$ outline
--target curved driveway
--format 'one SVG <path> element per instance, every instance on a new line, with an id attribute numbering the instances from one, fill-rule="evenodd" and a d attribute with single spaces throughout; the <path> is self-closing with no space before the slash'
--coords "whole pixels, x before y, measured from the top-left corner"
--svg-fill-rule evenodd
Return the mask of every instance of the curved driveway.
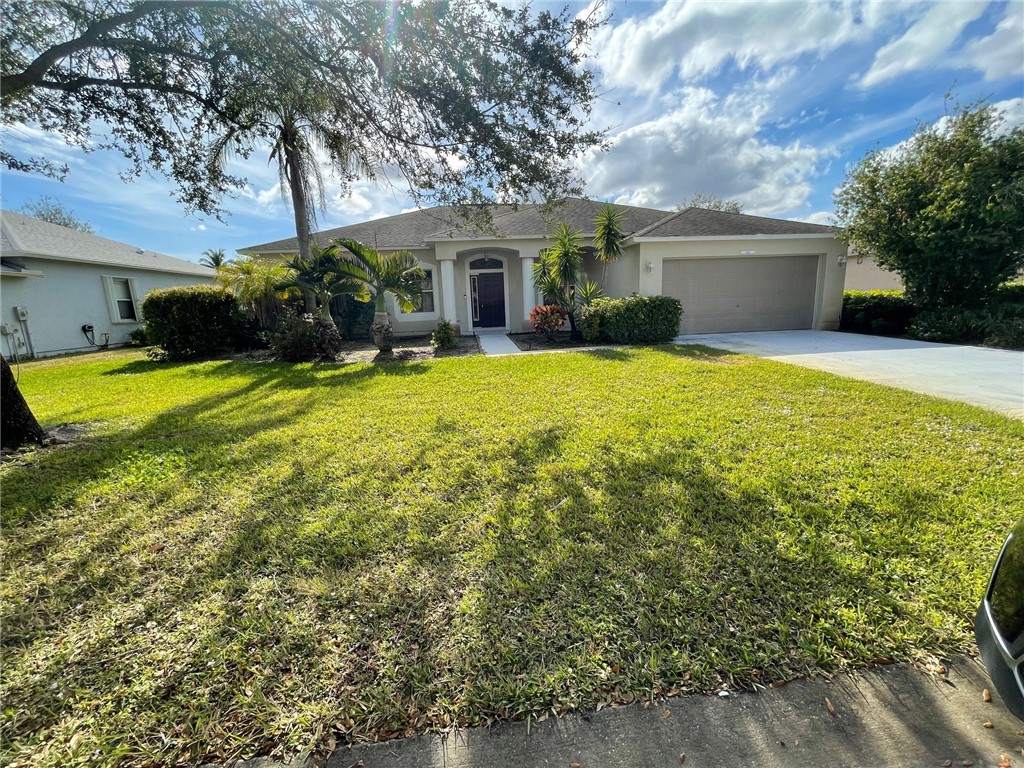
<path id="1" fill-rule="evenodd" d="M 1024 352 L 923 342 L 904 339 L 825 331 L 804 330 L 690 335 L 677 337 L 676 343 L 701 345 L 762 357 L 980 406 L 1017 418 L 1024 418 Z"/>

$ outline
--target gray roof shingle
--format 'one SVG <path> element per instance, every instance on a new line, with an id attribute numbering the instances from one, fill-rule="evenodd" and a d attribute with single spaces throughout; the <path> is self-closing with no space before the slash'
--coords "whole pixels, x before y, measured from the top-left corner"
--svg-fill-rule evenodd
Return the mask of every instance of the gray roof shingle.
<path id="1" fill-rule="evenodd" d="M 840 232 L 838 228 L 816 224 L 690 207 L 636 232 L 634 237 L 686 237 L 780 235 L 809 234 L 834 235 Z"/>
<path id="2" fill-rule="evenodd" d="M 4 210 L 0 214 L 4 235 L 0 242 L 0 251 L 5 255 L 23 254 L 39 257 L 183 274 L 214 277 L 214 270 L 196 263 L 51 223 L 17 213 Z"/>
<path id="3" fill-rule="evenodd" d="M 542 237 L 563 220 L 586 236 L 593 235 L 595 216 L 605 203 L 578 198 L 570 198 L 546 210 L 542 205 L 496 206 L 492 212 L 493 233 L 482 231 L 462 219 L 454 207 L 438 207 L 382 218 L 318 232 L 313 235 L 314 242 L 324 247 L 338 237 L 350 238 L 379 249 L 429 248 L 432 241 L 484 238 L 527 238 Z M 623 212 L 623 231 L 638 237 L 745 236 L 761 234 L 833 234 L 839 231 L 835 227 L 689 207 L 679 212 L 615 204 L 615 208 Z M 238 249 L 240 253 L 295 253 L 298 249 L 297 239 L 293 237 Z"/>
<path id="4" fill-rule="evenodd" d="M 507 238 L 544 236 L 553 226 L 565 221 L 574 229 L 591 236 L 594 232 L 594 220 L 600 210 L 606 203 L 578 198 L 570 198 L 546 211 L 541 205 L 522 206 L 518 211 L 508 213 L 494 219 L 494 225 L 502 237 Z M 623 212 L 623 229 L 628 235 L 672 215 L 670 211 L 631 206 L 613 204 L 614 208 Z M 434 240 L 471 238 L 478 235 L 470 229 L 456 228 L 437 232 L 428 239 Z"/>
<path id="5" fill-rule="evenodd" d="M 438 230 L 452 227 L 462 221 L 455 208 L 440 206 L 367 221 L 314 233 L 313 241 L 323 247 L 337 238 L 352 239 L 382 250 L 428 248 L 426 238 Z M 299 250 L 297 238 L 292 237 L 239 249 L 239 253 L 295 253 Z M 496 219 L 509 211 L 512 206 L 496 206 L 491 215 Z"/>

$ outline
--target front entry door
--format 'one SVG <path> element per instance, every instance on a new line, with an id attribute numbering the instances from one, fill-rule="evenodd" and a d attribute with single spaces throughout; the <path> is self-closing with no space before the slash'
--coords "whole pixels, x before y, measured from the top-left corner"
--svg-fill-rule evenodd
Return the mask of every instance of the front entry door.
<path id="1" fill-rule="evenodd" d="M 471 274 L 473 322 L 473 328 L 500 328 L 505 326 L 505 310 L 504 277 L 503 273 L 497 272 Z"/>

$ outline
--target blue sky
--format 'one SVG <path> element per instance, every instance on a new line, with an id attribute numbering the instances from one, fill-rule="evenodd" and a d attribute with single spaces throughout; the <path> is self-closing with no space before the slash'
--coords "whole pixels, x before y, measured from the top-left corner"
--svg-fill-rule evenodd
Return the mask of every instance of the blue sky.
<path id="1" fill-rule="evenodd" d="M 919 122 L 930 123 L 942 118 L 948 91 L 964 104 L 983 98 L 1005 110 L 1010 124 L 1024 124 L 1024 2 L 792 2 L 772 3 L 719 0 L 715 2 L 613 2 L 603 10 L 611 19 L 592 42 L 592 66 L 603 97 L 595 104 L 594 125 L 610 129 L 611 150 L 579 158 L 589 197 L 670 209 L 696 191 L 740 200 L 748 213 L 827 222 L 832 211 L 832 195 L 848 167 L 874 147 L 894 145 L 909 136 Z M 6 171 L 0 179 L 3 208 L 14 209 L 45 194 L 57 198 L 104 236 L 192 260 L 211 247 L 228 250 L 295 234 L 291 214 L 278 189 L 276 169 L 258 155 L 233 169 L 248 179 L 247 189 L 224 205 L 231 213 L 224 222 L 186 215 L 171 195 L 174 184 L 156 175 L 124 183 L 117 175 L 125 161 L 106 151 L 85 154 L 27 126 L 5 132 L 14 151 L 35 150 L 72 167 L 65 183 Z M 400 190 L 358 182 L 344 198 L 329 181 L 329 210 L 320 214 L 321 229 L 401 212 L 411 206 Z"/>

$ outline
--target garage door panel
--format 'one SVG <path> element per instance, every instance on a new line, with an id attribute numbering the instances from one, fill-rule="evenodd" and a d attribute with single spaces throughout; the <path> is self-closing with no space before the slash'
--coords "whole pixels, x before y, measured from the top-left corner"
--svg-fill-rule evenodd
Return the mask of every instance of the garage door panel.
<path id="1" fill-rule="evenodd" d="M 811 328 L 817 279 L 818 256 L 809 255 L 795 256 L 703 259 L 666 259 L 663 264 L 663 293 L 681 300 L 684 311 L 680 326 L 680 333 L 702 333 Z"/>

